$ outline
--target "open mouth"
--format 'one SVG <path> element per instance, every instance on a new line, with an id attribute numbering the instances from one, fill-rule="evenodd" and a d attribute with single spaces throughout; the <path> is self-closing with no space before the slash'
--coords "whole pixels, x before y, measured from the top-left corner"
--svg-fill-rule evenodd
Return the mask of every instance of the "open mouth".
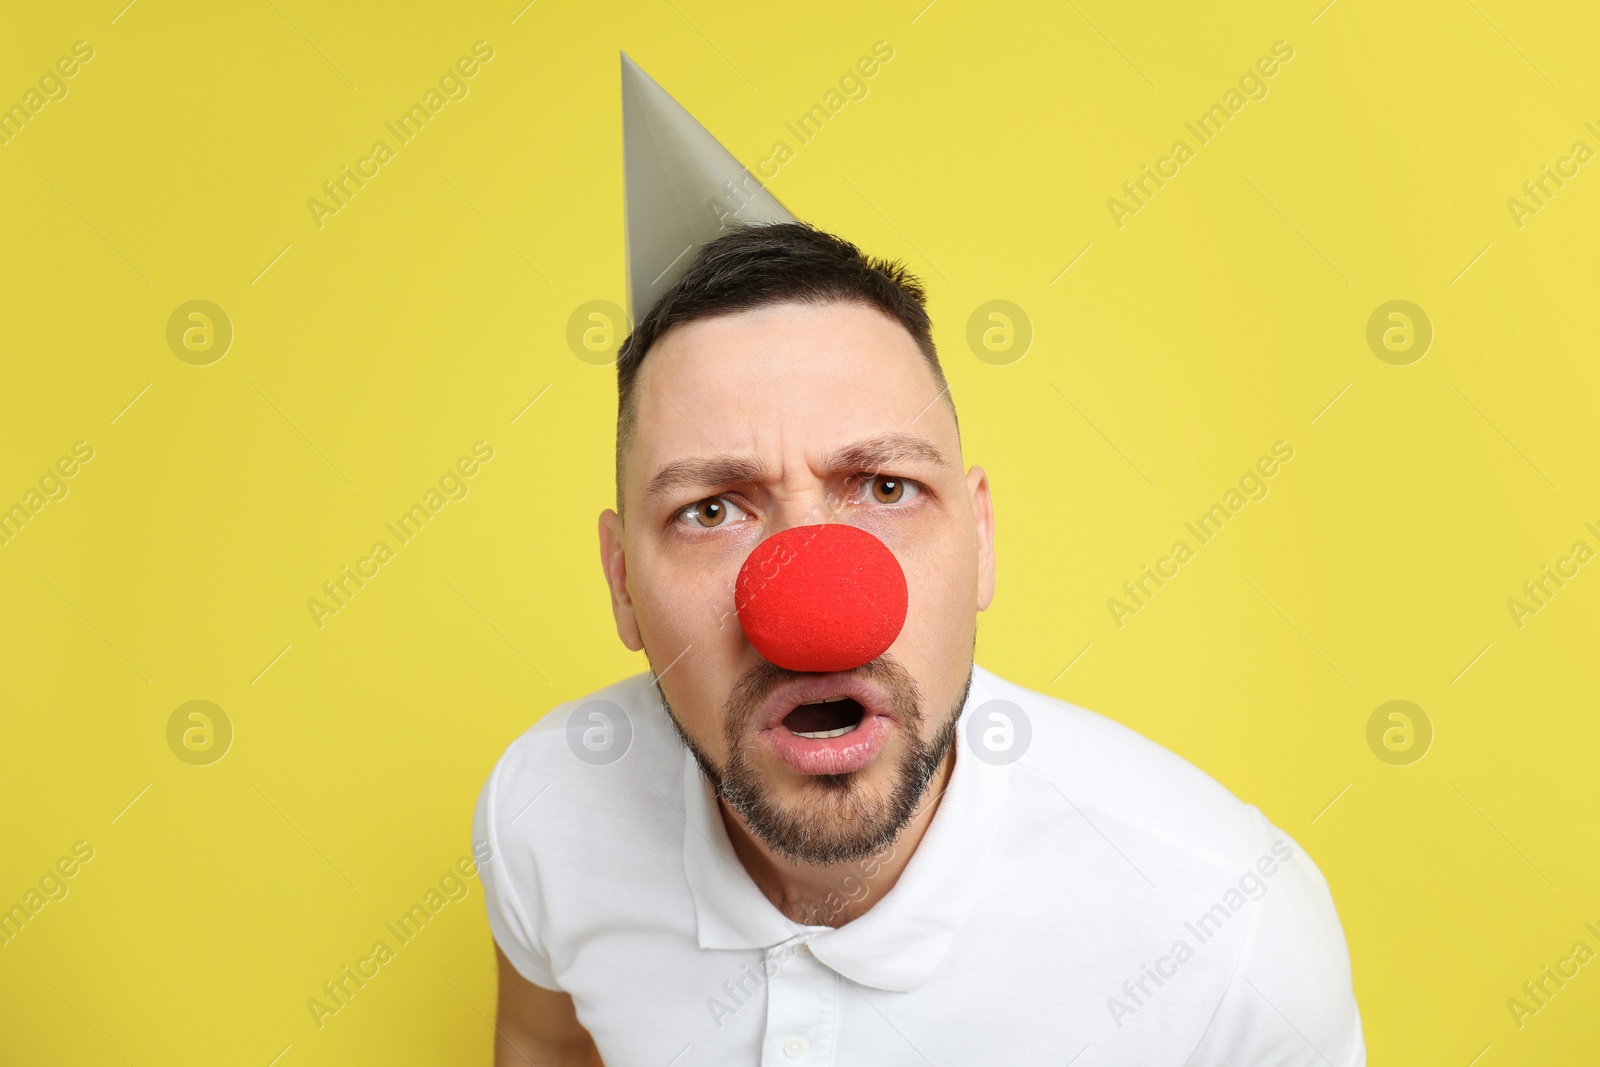
<path id="1" fill-rule="evenodd" d="M 895 726 L 889 700 L 877 686 L 862 677 L 843 672 L 802 678 L 770 693 L 756 733 L 762 745 L 790 769 L 802 775 L 839 775 L 861 770 L 872 764 L 888 741 Z"/>
<path id="2" fill-rule="evenodd" d="M 853 732 L 859 727 L 865 715 L 865 707 L 853 698 L 841 695 L 797 706 L 783 718 L 782 724 L 788 731 L 799 737 L 811 739 L 830 739 L 844 736 Z"/>

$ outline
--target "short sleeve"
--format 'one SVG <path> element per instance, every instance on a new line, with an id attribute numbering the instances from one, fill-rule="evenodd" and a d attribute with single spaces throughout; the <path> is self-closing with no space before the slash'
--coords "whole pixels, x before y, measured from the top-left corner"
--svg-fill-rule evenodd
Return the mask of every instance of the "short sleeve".
<path id="1" fill-rule="evenodd" d="M 551 968 L 549 957 L 538 936 L 538 928 L 528 915 L 538 889 L 533 876 L 531 850 L 509 851 L 500 831 L 500 808 L 517 791 L 503 782 L 509 755 L 494 766 L 480 793 L 473 820 L 473 841 L 476 854 L 489 856 L 479 862 L 480 881 L 485 895 L 488 922 L 496 944 L 522 976 L 535 985 L 558 992 L 560 988 Z M 526 862 L 518 863 L 519 853 Z"/>
<path id="2" fill-rule="evenodd" d="M 1366 1055 L 1361 1020 L 1353 990 L 1349 953 L 1333 899 L 1323 875 L 1302 848 L 1252 807 L 1259 850 L 1255 870 L 1266 888 L 1255 911 L 1237 967 L 1204 1035 L 1187 1062 L 1190 1067 L 1215 1067 L 1245 1063 L 1268 1063 L 1290 1067 L 1365 1067 Z"/>

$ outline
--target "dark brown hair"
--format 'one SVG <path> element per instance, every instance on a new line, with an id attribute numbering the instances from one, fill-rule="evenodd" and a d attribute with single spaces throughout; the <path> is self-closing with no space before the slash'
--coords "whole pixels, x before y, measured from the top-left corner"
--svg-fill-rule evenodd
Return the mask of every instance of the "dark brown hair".
<path id="1" fill-rule="evenodd" d="M 617 505 L 621 511 L 623 494 L 623 456 L 634 432 L 637 410 L 636 379 L 650 348 L 672 327 L 715 316 L 783 303 L 820 305 L 853 302 L 875 308 L 903 326 L 916 342 L 954 414 L 954 408 L 933 340 L 924 287 L 901 263 L 867 256 L 856 245 L 802 222 L 740 226 L 704 245 L 682 276 L 675 281 L 641 320 L 619 350 L 616 455 Z"/>

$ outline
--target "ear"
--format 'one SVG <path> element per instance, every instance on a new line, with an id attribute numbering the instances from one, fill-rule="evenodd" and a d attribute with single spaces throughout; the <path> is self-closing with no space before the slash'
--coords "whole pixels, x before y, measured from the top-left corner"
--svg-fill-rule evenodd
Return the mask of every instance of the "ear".
<path id="1" fill-rule="evenodd" d="M 991 497 L 986 474 L 980 466 L 973 466 L 967 474 L 967 483 L 973 509 L 978 541 L 978 587 L 977 610 L 982 611 L 990 607 L 995 591 L 994 522 Z"/>
<path id="2" fill-rule="evenodd" d="M 610 594 L 611 604 L 618 635 L 623 644 L 631 651 L 641 651 L 643 646 L 630 594 L 627 587 L 627 567 L 623 539 L 623 525 L 620 516 L 613 510 L 605 509 L 599 518 L 598 533 L 602 566 Z"/>

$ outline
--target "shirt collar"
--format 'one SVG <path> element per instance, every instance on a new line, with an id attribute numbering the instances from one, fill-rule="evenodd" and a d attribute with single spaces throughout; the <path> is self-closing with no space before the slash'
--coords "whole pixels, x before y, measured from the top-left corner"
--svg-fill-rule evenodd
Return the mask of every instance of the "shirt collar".
<path id="1" fill-rule="evenodd" d="M 928 829 L 894 887 L 860 917 L 838 928 L 810 927 L 790 921 L 767 900 L 736 857 L 711 788 L 689 753 L 685 752 L 684 793 L 686 820 L 683 861 L 696 912 L 699 944 L 702 949 L 770 949 L 786 942 L 805 941 L 815 958 L 858 984 L 891 991 L 910 991 L 927 982 L 943 959 L 976 899 L 987 854 L 1002 813 L 1008 769 L 976 758 L 968 745 L 966 728 L 972 709 L 992 698 L 989 673 L 974 665 L 970 692 L 960 715 L 955 741 L 956 757 L 950 780 Z"/>

